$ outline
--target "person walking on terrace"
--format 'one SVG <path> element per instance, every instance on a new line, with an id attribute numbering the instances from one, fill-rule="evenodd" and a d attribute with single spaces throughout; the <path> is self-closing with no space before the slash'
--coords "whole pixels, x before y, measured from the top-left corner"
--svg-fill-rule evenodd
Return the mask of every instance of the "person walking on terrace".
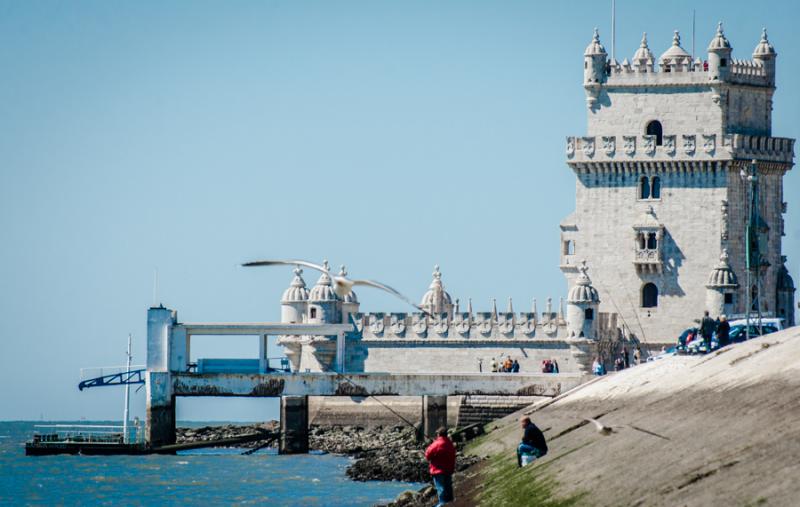
<path id="1" fill-rule="evenodd" d="M 526 456 L 526 464 L 547 454 L 548 450 L 545 438 L 542 432 L 531 420 L 529 416 L 523 416 L 520 420 L 520 424 L 523 431 L 523 435 L 520 443 L 517 449 L 517 459 L 519 468 L 523 466 L 523 455 Z"/>
<path id="2" fill-rule="evenodd" d="M 452 475 L 455 469 L 456 453 L 455 447 L 449 438 L 445 427 L 440 427 L 436 432 L 437 437 L 431 445 L 425 450 L 425 457 L 429 464 L 429 471 L 432 477 L 435 488 L 437 492 L 438 500 L 437 507 L 442 506 L 454 500 L 452 481 Z"/>

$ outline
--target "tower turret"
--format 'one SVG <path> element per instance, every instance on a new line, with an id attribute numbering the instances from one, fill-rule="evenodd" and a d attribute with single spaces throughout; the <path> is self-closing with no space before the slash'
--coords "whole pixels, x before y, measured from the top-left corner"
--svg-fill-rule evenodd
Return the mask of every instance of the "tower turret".
<path id="1" fill-rule="evenodd" d="M 710 273 L 706 286 L 707 290 L 706 295 L 706 308 L 712 316 L 718 317 L 723 314 L 730 314 L 734 312 L 735 306 L 734 297 L 739 286 L 737 278 L 729 263 L 729 257 L 727 249 L 723 249 L 719 262 L 715 268 Z"/>
<path id="2" fill-rule="evenodd" d="M 775 81 L 775 61 L 777 54 L 768 39 L 766 28 L 763 28 L 761 38 L 753 53 L 753 59 L 757 62 L 761 63 L 765 71 L 765 74 L 768 79 L 770 84 L 774 87 Z"/>
<path id="3" fill-rule="evenodd" d="M 732 49 L 729 42 L 723 33 L 722 22 L 719 22 L 715 36 L 711 41 L 708 48 L 708 77 L 709 81 L 726 81 L 730 75 L 731 57 Z"/>
<path id="4" fill-rule="evenodd" d="M 340 318 L 339 309 L 337 303 L 338 298 L 335 293 L 332 287 L 332 281 L 330 277 L 327 273 L 323 273 L 315 285 L 309 293 L 308 310 L 308 321 L 314 323 L 340 323 Z M 326 270 L 329 270 L 329 265 L 327 259 L 322 263 Z"/>
<path id="5" fill-rule="evenodd" d="M 653 54 L 649 48 L 648 45 L 646 32 L 644 32 L 642 38 L 640 46 L 637 50 L 633 57 L 633 66 L 637 72 L 654 72 L 654 64 L 655 62 Z"/>
<path id="6" fill-rule="evenodd" d="M 298 267 L 294 269 L 294 277 L 290 285 L 283 294 L 281 301 L 281 322 L 288 323 L 302 323 L 305 319 L 308 301 L 308 293 L 305 282 L 302 277 L 303 270 Z"/>
<path id="7" fill-rule="evenodd" d="M 349 316 L 352 314 L 358 313 L 359 307 L 359 302 L 356 293 L 352 290 L 340 300 L 340 312 L 342 323 L 349 323 Z M 347 275 L 346 267 L 341 264 L 338 276 L 342 277 L 346 277 Z"/>
<path id="8" fill-rule="evenodd" d="M 592 40 L 585 50 L 584 57 L 584 87 L 586 91 L 587 99 L 587 104 L 591 108 L 595 105 L 599 97 L 602 84 L 606 82 L 608 76 L 607 71 L 607 54 L 605 49 L 600 42 L 598 29 L 595 28 Z"/>
<path id="9" fill-rule="evenodd" d="M 429 287 L 429 289 L 424 295 L 421 301 L 420 306 L 427 312 L 433 315 L 437 315 L 443 313 L 447 313 L 450 318 L 452 318 L 453 306 L 451 297 L 444 289 L 441 279 L 441 273 L 438 265 L 435 265 L 433 275 L 433 280 Z"/>
<path id="10" fill-rule="evenodd" d="M 578 269 L 580 273 L 574 285 L 569 291 L 567 301 L 567 332 L 569 337 L 595 339 L 599 337 L 598 328 L 597 310 L 600 302 L 599 295 L 596 289 L 592 286 L 591 281 L 587 274 L 588 268 L 584 259 Z"/>

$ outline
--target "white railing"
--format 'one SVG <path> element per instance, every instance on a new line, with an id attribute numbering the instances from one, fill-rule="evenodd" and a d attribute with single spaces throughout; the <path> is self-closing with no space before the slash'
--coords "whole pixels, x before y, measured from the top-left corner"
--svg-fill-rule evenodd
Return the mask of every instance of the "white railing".
<path id="1" fill-rule="evenodd" d="M 35 425 L 34 441 L 43 442 L 66 442 L 75 443 L 112 444 L 130 443 L 135 444 L 142 443 L 144 434 L 140 425 L 135 424 L 128 427 L 127 439 L 125 439 L 125 428 L 121 425 L 82 425 L 54 424 L 52 425 Z"/>

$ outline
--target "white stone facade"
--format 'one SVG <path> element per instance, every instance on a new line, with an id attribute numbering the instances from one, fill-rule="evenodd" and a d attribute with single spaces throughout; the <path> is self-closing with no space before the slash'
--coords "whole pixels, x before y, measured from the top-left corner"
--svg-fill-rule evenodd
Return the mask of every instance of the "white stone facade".
<path id="1" fill-rule="evenodd" d="M 785 205 L 781 178 L 794 164 L 794 139 L 771 137 L 771 117 L 776 55 L 764 32 L 751 61 L 731 59 L 732 50 L 720 26 L 708 49 L 707 61 L 693 60 L 681 47 L 677 31 L 671 47 L 657 61 L 648 48 L 646 36 L 632 61 L 609 62 L 596 34 L 585 54 L 584 69 L 598 69 L 584 74 L 588 110 L 587 135 L 567 138 L 567 163 L 577 176 L 575 212 L 562 222 L 561 267 L 571 288 L 577 279 L 578 259 L 587 259 L 593 268 L 592 278 L 602 300 L 600 312 L 618 312 L 625 335 L 647 344 L 670 343 L 706 309 L 718 315 L 721 308 L 730 313 L 745 312 L 746 185 L 740 175 L 756 160 L 758 179 L 758 213 L 768 228 L 761 287 L 761 311 L 782 315 L 793 325 L 793 288 L 780 253 Z M 710 273 L 718 267 L 723 250 L 738 286 L 708 286 Z M 598 67 L 598 58 L 607 63 Z"/>

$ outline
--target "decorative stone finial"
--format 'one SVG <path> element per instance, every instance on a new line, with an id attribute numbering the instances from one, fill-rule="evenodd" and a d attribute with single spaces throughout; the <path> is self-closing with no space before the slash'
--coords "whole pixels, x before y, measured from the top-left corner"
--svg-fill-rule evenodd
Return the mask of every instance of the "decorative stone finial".
<path id="1" fill-rule="evenodd" d="M 679 48 L 681 40 L 680 35 L 678 30 L 676 30 L 674 31 L 673 42 L 672 46 L 678 46 Z"/>
<path id="2" fill-rule="evenodd" d="M 512 298 L 510 297 L 509 296 L 508 301 L 507 313 L 512 313 L 513 315 L 513 307 Z"/>
<path id="3" fill-rule="evenodd" d="M 438 264 L 434 266 L 434 271 L 432 274 L 434 279 L 439 280 L 441 279 L 441 274 L 440 269 Z"/>
<path id="4" fill-rule="evenodd" d="M 495 317 L 497 316 L 496 298 L 492 298 L 492 316 Z"/>
<path id="5" fill-rule="evenodd" d="M 456 314 L 460 313 L 460 300 L 457 298 L 456 297 L 455 304 L 455 308 L 454 313 Z"/>
<path id="6" fill-rule="evenodd" d="M 468 306 L 467 311 L 469 315 L 472 315 L 473 311 L 472 300 L 471 298 L 468 298 Z"/>
<path id="7" fill-rule="evenodd" d="M 722 36 L 724 35 L 723 30 L 723 26 L 722 21 L 719 21 L 717 27 L 717 34 L 718 36 Z"/>
<path id="8" fill-rule="evenodd" d="M 531 313 L 535 314 L 534 315 L 534 317 L 535 319 L 538 314 L 536 298 L 533 298 L 532 303 L 532 309 Z"/>
<path id="9" fill-rule="evenodd" d="M 595 27 L 593 31 L 593 42 L 598 43 L 599 43 L 599 31 L 597 27 Z"/>
<path id="10" fill-rule="evenodd" d="M 323 266 L 327 272 L 328 271 L 330 270 L 330 267 L 327 259 L 326 259 L 324 260 L 323 261 Z"/>
<path id="11" fill-rule="evenodd" d="M 340 271 L 338 274 L 338 276 L 342 277 L 346 277 L 347 275 L 346 266 L 342 264 L 340 267 Z"/>
<path id="12" fill-rule="evenodd" d="M 769 41 L 768 42 L 767 30 L 765 26 L 764 28 L 763 26 L 762 31 L 760 42 L 768 43 Z"/>
<path id="13" fill-rule="evenodd" d="M 643 35 L 641 41 L 640 48 L 647 49 L 649 49 L 648 45 L 647 36 L 646 32 L 643 32 Z"/>

